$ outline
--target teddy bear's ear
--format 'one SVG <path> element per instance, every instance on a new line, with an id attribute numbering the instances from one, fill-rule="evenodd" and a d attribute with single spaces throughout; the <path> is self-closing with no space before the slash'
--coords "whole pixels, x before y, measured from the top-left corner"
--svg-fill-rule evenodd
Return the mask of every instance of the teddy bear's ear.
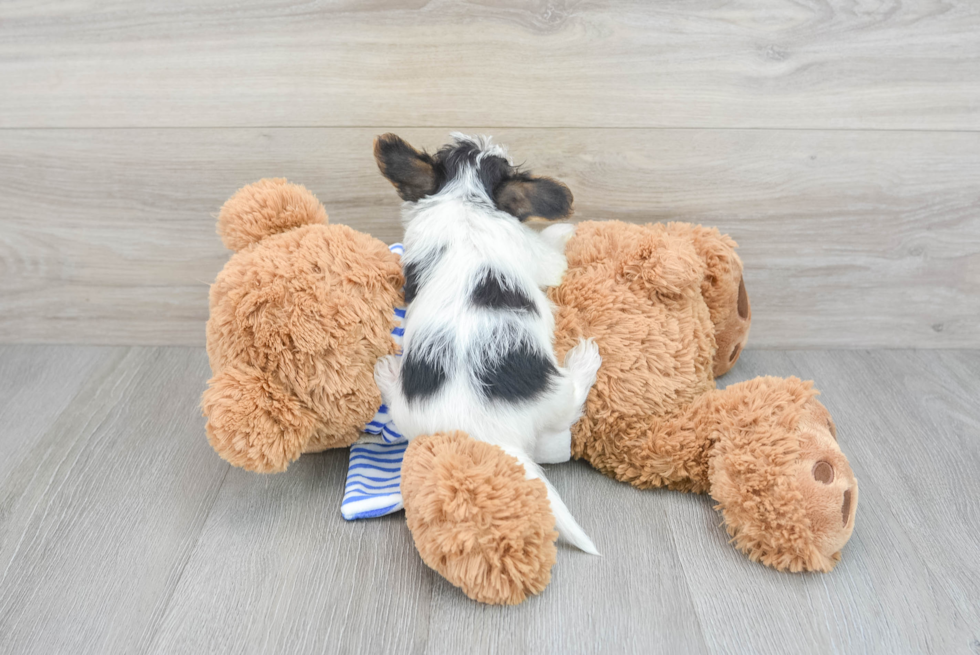
<path id="1" fill-rule="evenodd" d="M 669 295 L 675 295 L 694 285 L 699 285 L 704 275 L 703 263 L 689 241 L 662 233 L 652 233 L 637 243 L 631 251 L 625 254 L 620 263 L 618 277 L 627 284 L 639 284 L 651 291 Z"/>
<path id="2" fill-rule="evenodd" d="M 302 186 L 293 184 L 282 178 L 267 178 L 242 188 L 224 203 L 218 218 L 217 231 L 228 249 L 237 251 L 268 236 L 304 225 L 327 223 L 327 215 L 322 205 L 312 193 Z"/>

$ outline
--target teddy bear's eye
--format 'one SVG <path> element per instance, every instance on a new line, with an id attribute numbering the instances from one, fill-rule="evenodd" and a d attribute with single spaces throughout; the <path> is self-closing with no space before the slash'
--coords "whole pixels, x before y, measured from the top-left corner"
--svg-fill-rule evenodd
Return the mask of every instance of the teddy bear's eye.
<path id="1" fill-rule="evenodd" d="M 313 273 L 318 274 L 320 274 L 322 271 L 319 265 L 314 264 L 312 268 Z"/>
<path id="2" fill-rule="evenodd" d="M 824 484 L 829 484 L 833 482 L 835 475 L 833 467 L 828 461 L 819 461 L 813 466 L 812 474 L 815 480 Z"/>

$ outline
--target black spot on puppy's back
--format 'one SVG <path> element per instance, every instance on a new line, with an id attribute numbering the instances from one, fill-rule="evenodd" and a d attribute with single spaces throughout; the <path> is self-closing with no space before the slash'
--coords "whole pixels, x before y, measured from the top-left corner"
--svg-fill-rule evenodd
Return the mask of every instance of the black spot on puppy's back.
<path id="1" fill-rule="evenodd" d="M 405 279 L 404 290 L 404 300 L 406 304 L 411 303 L 418 294 L 422 284 L 423 278 L 427 275 L 429 270 L 437 264 L 445 252 L 445 248 L 441 248 L 416 260 L 411 261 L 404 264 L 403 271 Z"/>
<path id="2" fill-rule="evenodd" d="M 448 378 L 448 372 L 441 362 L 427 360 L 421 357 L 414 357 L 409 353 L 402 365 L 401 377 L 403 394 L 409 402 L 419 399 L 424 399 L 434 396 L 442 387 Z"/>
<path id="3" fill-rule="evenodd" d="M 404 290 L 404 300 L 406 304 L 412 302 L 417 295 L 420 284 L 420 276 L 421 268 L 418 262 L 409 262 L 404 267 L 404 275 L 405 279 Z"/>
<path id="4" fill-rule="evenodd" d="M 452 338 L 443 334 L 422 334 L 418 335 L 405 354 L 401 370 L 402 392 L 408 401 L 423 400 L 436 394 L 446 384 L 454 359 Z"/>
<path id="5" fill-rule="evenodd" d="M 501 357 L 491 362 L 479 372 L 478 379 L 486 396 L 490 399 L 517 403 L 524 401 L 534 400 L 551 387 L 552 378 L 558 374 L 556 367 L 547 357 L 527 344 L 523 343 L 517 345 Z"/>
<path id="6" fill-rule="evenodd" d="M 473 304 L 478 307 L 494 309 L 519 310 L 530 312 L 537 314 L 537 308 L 531 298 L 518 288 L 511 288 L 503 281 L 501 277 L 490 270 L 485 270 L 480 275 L 471 297 Z"/>

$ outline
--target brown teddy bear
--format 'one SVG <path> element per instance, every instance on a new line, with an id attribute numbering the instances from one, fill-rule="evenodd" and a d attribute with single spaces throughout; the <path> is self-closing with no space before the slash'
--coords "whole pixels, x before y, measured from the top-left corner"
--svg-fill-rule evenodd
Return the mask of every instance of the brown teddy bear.
<path id="1" fill-rule="evenodd" d="M 310 192 L 283 179 L 264 179 L 239 191 L 225 203 L 218 217 L 218 232 L 227 248 L 237 251 L 220 272 L 210 291 L 210 316 L 207 326 L 207 349 L 213 376 L 201 400 L 212 447 L 231 464 L 259 472 L 282 472 L 299 454 L 352 445 L 382 400 L 373 378 L 374 362 L 397 349 L 391 337 L 394 304 L 400 299 L 403 280 L 399 259 L 380 241 L 342 225 L 329 225 L 322 205 Z"/>
<path id="2" fill-rule="evenodd" d="M 583 222 L 567 245 L 568 270 L 561 285 L 549 291 L 556 309 L 556 352 L 559 358 L 582 337 L 594 338 L 603 360 L 583 418 L 573 427 L 573 453 L 607 475 L 642 488 L 663 487 L 713 495 L 736 545 L 752 559 L 781 570 L 830 571 L 853 530 L 858 491 L 856 480 L 836 441 L 834 424 L 808 381 L 764 377 L 716 390 L 714 380 L 738 360 L 752 318 L 734 242 L 715 230 L 679 223 L 642 226 L 617 222 Z M 212 285 L 207 340 L 213 375 L 202 401 L 210 444 L 229 462 L 257 472 L 281 471 L 302 453 L 351 445 L 381 401 L 372 374 L 377 359 L 396 350 L 390 332 L 403 281 L 397 256 L 378 240 L 340 225 L 327 225 L 322 205 L 305 189 L 279 180 L 264 180 L 238 191 L 222 208 L 217 228 L 227 246 L 237 251 Z M 545 589 L 556 557 L 554 521 L 542 481 L 526 479 L 522 465 L 501 450 L 460 433 L 426 435 L 413 440 L 404 456 L 401 486 L 407 521 L 423 560 L 475 600 L 511 605 Z"/>

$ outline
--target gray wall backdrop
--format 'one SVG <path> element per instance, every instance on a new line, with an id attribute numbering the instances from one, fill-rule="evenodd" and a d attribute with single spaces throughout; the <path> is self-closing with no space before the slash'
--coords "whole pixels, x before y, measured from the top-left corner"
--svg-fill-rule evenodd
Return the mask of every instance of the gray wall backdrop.
<path id="1" fill-rule="evenodd" d="M 969 0 L 897 2 L 887 12 L 861 3 L 772 0 L 589 3 L 342 1 L 326 3 L 170 2 L 147 7 L 105 0 L 92 4 L 3 2 L 0 12 L 0 343 L 204 344 L 208 286 L 229 255 L 214 233 L 214 217 L 223 200 L 241 186 L 263 176 L 286 176 L 316 192 L 333 219 L 391 241 L 399 237 L 397 196 L 376 171 L 370 148 L 374 135 L 395 130 L 418 145 L 435 148 L 455 129 L 493 134 L 532 169 L 565 179 L 576 195 L 577 219 L 680 220 L 716 225 L 740 242 L 754 314 L 752 348 L 979 347 L 980 338 L 980 4 Z"/>

